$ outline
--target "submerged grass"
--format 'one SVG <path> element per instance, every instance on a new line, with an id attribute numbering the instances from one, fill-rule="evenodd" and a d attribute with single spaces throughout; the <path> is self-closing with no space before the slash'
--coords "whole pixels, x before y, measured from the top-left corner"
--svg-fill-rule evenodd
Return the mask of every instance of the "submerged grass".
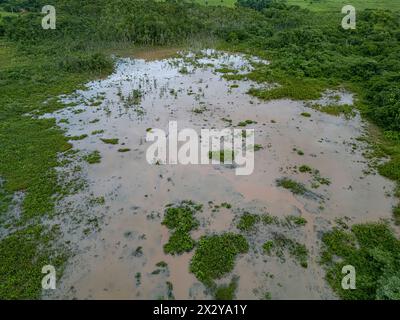
<path id="1" fill-rule="evenodd" d="M 251 214 L 246 212 L 241 216 L 239 221 L 237 225 L 237 228 L 241 231 L 249 232 L 250 231 L 254 230 L 255 226 L 260 220 L 260 216 L 255 214 Z"/>
<path id="2" fill-rule="evenodd" d="M 303 184 L 286 177 L 284 178 L 279 179 L 276 181 L 277 185 L 277 186 L 282 187 L 289 190 L 294 194 L 299 195 L 303 195 L 307 193 L 308 191 L 306 187 Z"/>

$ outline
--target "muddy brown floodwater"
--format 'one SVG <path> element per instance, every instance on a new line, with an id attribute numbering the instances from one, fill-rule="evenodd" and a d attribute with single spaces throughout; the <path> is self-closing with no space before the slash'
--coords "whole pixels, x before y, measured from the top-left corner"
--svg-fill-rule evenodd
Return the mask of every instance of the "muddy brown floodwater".
<path id="1" fill-rule="evenodd" d="M 72 162 L 60 171 L 60 175 L 82 178 L 87 184 L 85 188 L 61 200 L 58 205 L 58 219 L 64 234 L 60 241 L 69 243 L 73 251 L 57 289 L 44 298 L 113 299 L 150 299 L 165 298 L 168 290 L 166 282 L 172 282 L 175 299 L 204 299 L 212 297 L 188 269 L 193 252 L 177 256 L 166 255 L 162 249 L 169 237 L 169 231 L 161 223 L 166 205 L 189 199 L 204 206 L 203 211 L 197 214 L 201 227 L 192 233 L 194 240 L 203 235 L 228 231 L 238 233 L 236 225 L 241 214 L 246 211 L 258 214 L 268 214 L 282 218 L 291 215 L 304 217 L 308 223 L 303 227 L 283 228 L 278 225 L 259 225 L 256 231 L 245 234 L 250 244 L 249 253 L 238 256 L 233 272 L 218 282 L 226 283 L 235 275 L 240 276 L 236 296 L 240 299 L 262 299 L 268 291 L 273 299 L 336 299 L 324 279 L 324 271 L 318 263 L 322 233 L 330 229 L 338 217 L 354 223 L 389 218 L 394 201 L 390 194 L 394 184 L 378 175 L 366 173 L 368 163 L 362 154 L 366 146 L 356 139 L 365 133 L 364 125 L 358 114 L 351 119 L 329 115 L 307 107 L 303 101 L 279 100 L 264 102 L 247 94 L 248 89 L 258 85 L 249 81 L 226 81 L 220 68 L 234 69 L 244 74 L 252 69 L 252 62 L 267 63 L 252 57 L 206 50 L 200 55 L 184 54 L 180 57 L 153 61 L 138 59 L 119 59 L 113 74 L 106 79 L 88 83 L 85 89 L 61 98 L 66 104 L 66 108 L 48 116 L 55 117 L 70 136 L 88 135 L 85 139 L 72 141 L 77 154 Z M 237 176 L 231 168 L 219 165 L 152 165 L 146 162 L 146 131 L 149 127 L 167 130 L 169 121 L 178 120 L 178 129 L 192 128 L 199 132 L 201 128 L 237 127 L 238 123 L 248 119 L 257 121 L 245 128 L 255 129 L 255 143 L 264 147 L 255 153 L 255 172 L 248 176 Z M 304 268 L 288 256 L 285 260 L 263 254 L 262 244 L 279 231 L 309 249 L 308 267 Z M 309 189 L 312 182 L 311 174 L 297 171 L 301 165 L 308 165 L 331 182 L 312 189 L 318 198 L 296 195 L 276 185 L 276 180 L 285 177 L 304 183 Z M 102 158 L 100 163 L 88 164 L 79 157 L 98 150 Z M 339 103 L 352 103 L 352 94 L 338 91 Z M 165 261 L 169 267 L 159 272 L 154 272 L 159 261 Z M 104 143 L 101 139 L 119 138 L 117 145 Z M 231 209 L 214 207 L 224 202 L 231 204 Z M 129 152 L 117 152 L 126 147 Z M 311 117 L 301 116 L 306 111 Z M 81 170 L 73 170 L 78 164 Z"/>

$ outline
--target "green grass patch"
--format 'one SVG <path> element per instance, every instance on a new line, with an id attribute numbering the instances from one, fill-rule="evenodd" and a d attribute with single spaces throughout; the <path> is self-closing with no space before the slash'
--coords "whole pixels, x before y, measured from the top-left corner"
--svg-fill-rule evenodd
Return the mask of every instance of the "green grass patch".
<path id="1" fill-rule="evenodd" d="M 197 279 L 204 283 L 206 285 L 212 287 L 214 284 L 214 280 L 219 279 L 233 270 L 236 257 L 238 254 L 245 253 L 250 249 L 246 240 L 242 235 L 238 235 L 231 233 L 223 233 L 225 234 L 218 235 L 204 236 L 200 239 L 190 265 L 190 271 L 194 273 Z"/>
<path id="2" fill-rule="evenodd" d="M 274 246 L 274 242 L 270 240 L 271 241 L 266 241 L 263 245 L 263 249 L 264 253 L 268 254 L 269 255 L 271 254 L 273 246 Z"/>
<path id="3" fill-rule="evenodd" d="M 117 145 L 119 143 L 119 139 L 115 138 L 101 138 L 100 140 L 105 143 L 108 144 Z"/>
<path id="4" fill-rule="evenodd" d="M 104 130 L 95 130 L 91 132 L 92 135 L 96 135 L 104 133 Z"/>
<path id="5" fill-rule="evenodd" d="M 226 150 L 214 151 L 209 151 L 209 159 L 213 159 L 218 161 L 223 164 L 226 163 L 231 163 L 234 161 L 234 157 L 235 155 L 233 150 L 229 150 L 227 148 Z"/>
<path id="6" fill-rule="evenodd" d="M 245 213 L 240 217 L 240 219 L 237 225 L 237 228 L 242 231 L 248 232 L 254 230 L 255 226 L 260 220 L 260 216 L 255 214 Z"/>
<path id="7" fill-rule="evenodd" d="M 338 116 L 343 115 L 346 119 L 350 119 L 354 117 L 356 114 L 353 106 L 345 104 L 346 105 L 336 105 L 332 104 L 328 105 L 323 105 L 315 104 L 310 107 L 321 112 L 323 112 L 331 115 Z"/>
<path id="8" fill-rule="evenodd" d="M 77 141 L 82 140 L 88 137 L 88 135 L 87 134 L 83 134 L 79 136 L 75 136 L 69 137 L 67 138 L 72 141 Z"/>
<path id="9" fill-rule="evenodd" d="M 100 152 L 96 150 L 85 156 L 83 158 L 87 163 L 92 164 L 97 164 L 101 162 L 101 156 Z"/>
<path id="10" fill-rule="evenodd" d="M 342 7 L 350 3 L 346 0 L 322 0 L 318 1 L 300 0 L 287 0 L 288 4 L 296 5 L 313 11 L 320 12 L 340 12 Z M 400 3 L 396 0 L 384 0 L 380 1 L 368 0 L 352 0 L 351 4 L 358 10 L 373 9 L 383 9 L 400 10 Z"/>
<path id="11" fill-rule="evenodd" d="M 289 190 L 294 194 L 299 195 L 303 195 L 308 192 L 307 188 L 301 183 L 300 183 L 289 178 L 281 178 L 276 181 L 277 185 L 277 186 L 282 187 Z"/>
<path id="12" fill-rule="evenodd" d="M 298 226 L 303 226 L 307 224 L 307 220 L 303 217 L 290 215 L 290 216 L 285 217 L 285 220 L 289 223 L 291 224 L 292 223 Z"/>

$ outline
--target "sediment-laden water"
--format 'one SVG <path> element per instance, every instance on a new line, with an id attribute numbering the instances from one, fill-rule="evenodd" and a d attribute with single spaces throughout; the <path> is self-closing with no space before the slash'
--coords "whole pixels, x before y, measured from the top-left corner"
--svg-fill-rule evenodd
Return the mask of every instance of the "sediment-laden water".
<path id="1" fill-rule="evenodd" d="M 65 241 L 69 241 L 74 254 L 69 260 L 58 289 L 48 298 L 142 299 L 167 297 L 167 280 L 173 284 L 173 293 L 176 299 L 211 298 L 203 286 L 188 269 L 193 252 L 177 256 L 166 255 L 162 249 L 169 237 L 169 230 L 161 224 L 166 204 L 189 200 L 203 204 L 203 211 L 197 214 L 201 226 L 191 234 L 195 240 L 203 235 L 228 231 L 240 233 L 236 226 L 240 216 L 245 212 L 275 216 L 283 221 L 288 216 L 300 216 L 308 220 L 305 226 L 278 224 L 259 224 L 254 232 L 244 233 L 250 244 L 249 252 L 238 257 L 234 270 L 218 283 L 228 283 L 234 275 L 240 276 L 236 296 L 240 299 L 262 299 L 268 291 L 273 299 L 331 299 L 335 297 L 325 282 L 323 268 L 318 264 L 322 232 L 329 230 L 340 217 L 351 223 L 390 218 L 393 199 L 389 196 L 394 184 L 369 170 L 367 161 L 362 155 L 366 145 L 356 139 L 364 134 L 363 122 L 358 115 L 350 119 L 322 113 L 310 108 L 302 101 L 280 100 L 265 102 L 246 94 L 247 90 L 260 85 L 246 80 L 227 81 L 223 77 L 226 68 L 245 74 L 252 69 L 252 63 L 268 63 L 251 57 L 206 50 L 201 55 L 185 54 L 180 57 L 161 60 L 119 59 L 114 73 L 106 79 L 89 83 L 85 89 L 62 99 L 67 104 L 73 104 L 52 115 L 70 136 L 83 136 L 82 140 L 72 141 L 77 157 L 59 175 L 84 178 L 87 187 L 59 202 L 58 210 Z M 219 165 L 151 165 L 146 160 L 146 133 L 149 128 L 159 128 L 167 131 L 169 121 L 177 121 L 179 129 L 192 128 L 199 132 L 203 128 L 241 128 L 236 125 L 245 120 L 254 120 L 247 128 L 255 129 L 255 143 L 263 147 L 255 155 L 255 170 L 250 176 L 237 176 L 230 167 Z M 306 246 L 309 251 L 308 267 L 304 268 L 287 253 L 284 258 L 263 254 L 262 244 L 280 234 Z M 317 197 L 297 194 L 278 186 L 276 180 L 288 178 L 304 184 Z M 90 165 L 79 157 L 98 151 L 102 162 Z M 352 94 L 345 92 L 336 92 L 338 103 L 352 103 Z M 319 171 L 318 176 L 297 170 L 303 165 Z M 159 272 L 154 272 L 159 261 L 165 261 L 169 267 Z M 106 143 L 100 139 L 119 139 L 116 144 Z M 229 203 L 231 208 L 220 207 L 220 203 Z M 329 94 L 320 103 L 330 100 Z M 326 179 L 318 184 L 318 177 Z"/>

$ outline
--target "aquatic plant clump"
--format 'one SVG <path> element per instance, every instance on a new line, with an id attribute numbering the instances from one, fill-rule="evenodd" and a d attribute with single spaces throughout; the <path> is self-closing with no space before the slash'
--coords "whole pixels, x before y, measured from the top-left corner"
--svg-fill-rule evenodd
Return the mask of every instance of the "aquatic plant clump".
<path id="1" fill-rule="evenodd" d="M 196 212 L 201 210 L 202 206 L 189 201 L 185 201 L 176 207 L 167 207 L 165 214 L 164 219 L 161 223 L 173 232 L 167 244 L 164 245 L 164 251 L 169 254 L 180 254 L 191 251 L 195 245 L 195 241 L 191 237 L 190 232 L 199 226 L 199 221 L 193 216 Z"/>
<path id="2" fill-rule="evenodd" d="M 222 277 L 233 270 L 236 256 L 242 253 L 245 253 L 250 249 L 246 239 L 242 235 L 238 235 L 233 233 L 226 233 L 221 235 L 204 236 L 199 240 L 198 245 L 190 265 L 190 271 L 195 274 L 196 278 L 208 286 L 213 287 L 213 281 Z"/>
<path id="3" fill-rule="evenodd" d="M 281 178 L 276 181 L 277 186 L 282 187 L 289 190 L 294 194 L 299 195 L 304 195 L 308 191 L 306 187 L 302 184 L 291 179 L 287 178 Z"/>
<path id="4" fill-rule="evenodd" d="M 246 213 L 241 216 L 239 221 L 237 225 L 237 228 L 242 231 L 246 231 L 246 232 L 250 231 L 254 229 L 256 224 L 260 221 L 260 216 L 259 216 L 255 214 L 251 214 L 246 212 Z"/>

